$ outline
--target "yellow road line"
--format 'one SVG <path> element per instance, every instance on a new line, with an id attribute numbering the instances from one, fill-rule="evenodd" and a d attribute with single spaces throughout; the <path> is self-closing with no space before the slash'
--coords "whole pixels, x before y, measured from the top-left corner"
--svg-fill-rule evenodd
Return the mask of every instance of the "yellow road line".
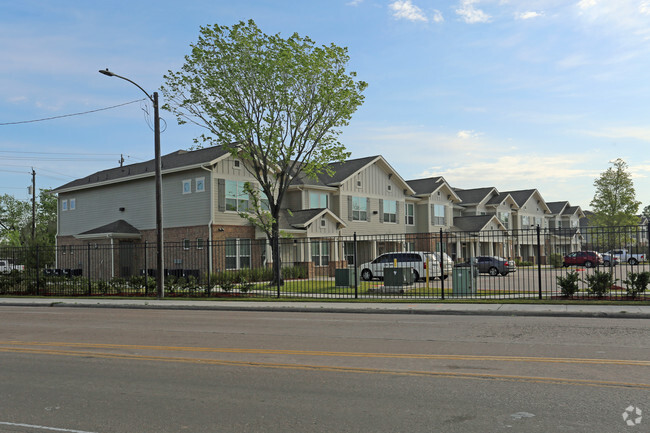
<path id="1" fill-rule="evenodd" d="M 0 348 L 0 352 L 15 353 L 25 353 L 47 355 L 84 357 L 146 361 L 191 363 L 193 364 L 235 366 L 267 368 L 346 373 L 381 374 L 388 375 L 451 378 L 483 380 L 505 381 L 550 384 L 600 387 L 629 388 L 650 390 L 650 384 L 580 379 L 489 374 L 406 370 L 393 370 L 373 368 L 347 367 L 301 364 L 268 363 L 247 361 L 235 361 L 216 359 L 209 359 L 120 354 L 77 351 L 51 350 L 19 347 Z"/>
<path id="2" fill-rule="evenodd" d="M 43 342 L 0 341 L 0 346 L 36 346 L 82 348 L 121 349 L 136 350 L 171 351 L 189 352 L 220 353 L 267 354 L 310 356 L 345 357 L 407 359 L 457 360 L 499 361 L 514 362 L 565 363 L 578 364 L 623 365 L 634 366 L 650 366 L 650 360 L 624 360 L 581 358 L 526 357 L 521 356 L 475 355 L 414 354 L 369 353 L 357 352 L 314 351 L 298 350 L 260 349 L 224 348 L 183 347 L 171 346 L 107 344 L 87 343 Z"/>

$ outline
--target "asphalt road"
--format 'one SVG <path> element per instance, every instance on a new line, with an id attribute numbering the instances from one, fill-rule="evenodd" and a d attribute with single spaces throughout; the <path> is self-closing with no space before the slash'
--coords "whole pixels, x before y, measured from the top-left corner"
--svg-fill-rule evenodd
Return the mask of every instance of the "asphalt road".
<path id="1" fill-rule="evenodd" d="M 650 324 L 640 319 L 403 315 L 146 310 L 74 308 L 0 307 L 0 432 L 305 432 L 565 432 L 650 432 Z"/>

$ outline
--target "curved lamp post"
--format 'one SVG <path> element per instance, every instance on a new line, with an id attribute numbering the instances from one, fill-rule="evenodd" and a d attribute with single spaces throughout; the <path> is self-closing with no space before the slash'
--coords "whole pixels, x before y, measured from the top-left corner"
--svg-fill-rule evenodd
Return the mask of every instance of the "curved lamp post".
<path id="1" fill-rule="evenodd" d="M 125 77 L 116 74 L 107 69 L 98 71 L 102 74 L 111 77 L 116 77 L 122 79 L 131 83 L 140 89 L 149 99 L 153 103 L 154 111 L 155 159 L 155 192 L 156 214 L 156 232 L 157 268 L 156 276 L 157 298 L 161 300 L 164 296 L 164 271 L 163 248 L 162 200 L 162 186 L 161 165 L 160 142 L 160 123 L 159 112 L 158 93 L 154 91 L 152 96 L 139 85 L 133 81 Z"/>

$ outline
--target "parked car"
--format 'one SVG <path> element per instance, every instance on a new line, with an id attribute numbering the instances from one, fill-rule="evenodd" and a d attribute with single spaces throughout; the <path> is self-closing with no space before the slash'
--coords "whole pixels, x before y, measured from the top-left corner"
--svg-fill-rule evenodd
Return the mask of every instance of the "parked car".
<path id="1" fill-rule="evenodd" d="M 614 266 L 618 265 L 620 261 L 619 257 L 615 256 L 613 256 L 607 253 L 602 253 L 604 254 L 601 254 L 603 258 L 603 265 L 607 267 Z"/>
<path id="2" fill-rule="evenodd" d="M 21 271 L 25 270 L 23 265 L 18 265 L 14 264 L 12 259 L 8 259 L 0 258 L 0 273 L 9 273 L 13 271 Z"/>
<path id="3" fill-rule="evenodd" d="M 602 256 L 600 253 L 593 251 L 581 251 L 577 252 L 573 252 L 566 255 L 564 257 L 563 263 L 564 267 L 573 266 L 583 266 L 587 268 L 591 268 L 597 266 L 603 265 L 604 261 Z"/>
<path id="4" fill-rule="evenodd" d="M 604 253 L 618 258 L 620 262 L 626 262 L 631 265 L 635 265 L 645 260 L 645 254 L 634 254 L 630 253 L 625 249 L 614 249 L 616 250 L 611 250 Z"/>
<path id="5" fill-rule="evenodd" d="M 362 280 L 369 281 L 375 278 L 383 279 L 384 275 L 384 268 L 394 266 L 394 261 L 397 260 L 397 267 L 410 267 L 413 273 L 414 281 L 426 277 L 427 262 L 430 264 L 429 275 L 430 278 L 440 277 L 441 275 L 448 276 L 453 272 L 453 261 L 449 260 L 444 262 L 444 274 L 440 269 L 440 264 L 435 254 L 428 252 L 393 252 L 383 254 L 372 261 L 360 265 Z"/>
<path id="6" fill-rule="evenodd" d="M 517 269 L 514 260 L 510 260 L 497 256 L 477 256 L 475 264 L 478 268 L 479 273 L 487 273 L 492 276 L 500 275 L 504 276 L 512 272 L 516 272 Z"/>

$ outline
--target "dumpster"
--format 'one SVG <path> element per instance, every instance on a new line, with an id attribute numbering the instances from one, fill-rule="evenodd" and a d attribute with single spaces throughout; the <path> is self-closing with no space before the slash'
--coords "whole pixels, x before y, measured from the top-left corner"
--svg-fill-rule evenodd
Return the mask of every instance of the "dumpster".
<path id="1" fill-rule="evenodd" d="M 355 268 L 339 268 L 335 270 L 335 287 L 354 287 L 355 272 Z M 360 272 L 357 272 L 357 286 L 359 283 Z"/>
<path id="2" fill-rule="evenodd" d="M 400 291 L 406 286 L 413 284 L 413 270 L 408 267 L 385 267 L 384 270 L 384 285 L 385 289 L 394 289 Z"/>
<path id="3" fill-rule="evenodd" d="M 452 278 L 452 292 L 451 296 L 472 296 L 476 295 L 476 271 L 477 269 L 472 262 L 455 265 Z"/>

